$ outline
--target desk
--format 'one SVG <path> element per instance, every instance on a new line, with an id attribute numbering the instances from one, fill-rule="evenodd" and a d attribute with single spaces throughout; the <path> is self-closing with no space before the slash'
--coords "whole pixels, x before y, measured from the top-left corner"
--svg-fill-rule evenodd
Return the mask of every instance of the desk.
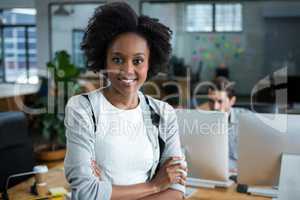
<path id="1" fill-rule="evenodd" d="M 271 200 L 271 198 L 267 198 L 252 196 L 245 194 L 236 193 L 235 189 L 235 185 L 227 189 L 205 189 L 201 188 L 191 197 L 187 200 Z M 36 196 L 30 194 L 29 189 L 34 181 L 32 177 L 30 179 L 15 186 L 9 189 L 8 193 L 11 200 L 26 200 L 36 198 Z M 63 162 L 57 166 L 49 170 L 47 174 L 47 182 L 49 187 L 64 187 L 68 190 L 70 189 L 68 184 L 64 177 L 63 168 Z"/>
<path id="2" fill-rule="evenodd" d="M 32 94 L 38 92 L 39 88 L 40 90 L 40 83 L 36 84 L 27 84 L 9 83 L 1 83 L 0 86 L 0 91 L 1 91 L 0 95 L 0 99 L 3 98 L 13 98 L 16 96 L 20 96 Z"/>
<path id="3" fill-rule="evenodd" d="M 272 200 L 272 198 L 270 198 L 255 196 L 251 195 L 243 194 L 236 192 L 236 185 L 233 185 L 233 186 L 227 189 L 223 188 L 213 189 L 207 189 L 201 188 L 197 190 L 188 200 Z"/>
<path id="4" fill-rule="evenodd" d="M 28 200 L 33 199 L 38 197 L 30 193 L 30 189 L 31 185 L 33 185 L 34 181 L 34 178 L 33 177 L 9 189 L 8 192 L 10 200 Z M 70 189 L 68 184 L 65 178 L 64 173 L 63 167 L 63 163 L 60 163 L 60 164 L 53 168 L 49 170 L 49 171 L 46 176 L 47 183 L 49 188 L 54 187 L 63 187 L 68 190 Z"/>

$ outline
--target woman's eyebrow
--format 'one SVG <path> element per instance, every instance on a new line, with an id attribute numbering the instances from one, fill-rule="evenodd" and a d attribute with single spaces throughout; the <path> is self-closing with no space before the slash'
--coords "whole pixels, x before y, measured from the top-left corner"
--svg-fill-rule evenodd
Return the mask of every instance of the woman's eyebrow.
<path id="1" fill-rule="evenodd" d="M 124 54 L 120 52 L 112 52 L 113 56 L 114 55 L 124 56 Z M 141 55 L 145 56 L 145 53 L 139 52 L 140 53 L 136 53 L 132 56 L 140 56 Z"/>
<path id="2" fill-rule="evenodd" d="M 134 55 L 134 56 L 138 56 L 141 55 L 145 56 L 145 53 L 137 53 L 135 54 Z"/>
<path id="3" fill-rule="evenodd" d="M 122 56 L 123 54 L 119 52 L 112 52 L 112 54 L 117 55 L 118 55 Z"/>

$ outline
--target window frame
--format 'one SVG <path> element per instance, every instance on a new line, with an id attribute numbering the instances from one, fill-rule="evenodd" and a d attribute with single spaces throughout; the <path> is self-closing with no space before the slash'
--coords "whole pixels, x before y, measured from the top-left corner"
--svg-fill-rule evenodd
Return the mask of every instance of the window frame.
<path id="1" fill-rule="evenodd" d="M 29 44 L 29 29 L 31 28 L 35 28 L 36 30 L 36 24 L 2 24 L 1 26 L 0 24 L 0 28 L 1 46 L 0 44 L 1 52 L 1 57 L 0 64 L 1 68 L 0 69 L 2 72 L 3 77 L 0 77 L 0 83 L 17 83 L 17 81 L 8 81 L 6 75 L 5 56 L 5 44 L 4 29 L 7 28 L 24 28 L 24 36 L 25 42 L 24 40 L 25 48 L 25 55 L 26 73 L 26 77 L 28 81 L 30 77 L 30 60 L 29 55 L 30 57 Z M 27 83 L 25 84 L 29 84 L 31 83 Z"/>
<path id="2" fill-rule="evenodd" d="M 216 3 L 216 1 L 213 6 L 214 13 L 213 16 L 213 31 L 216 33 L 239 33 L 243 32 L 244 28 L 243 30 L 243 12 L 244 14 L 243 8 L 244 10 L 243 2 L 220 2 Z M 237 31 L 229 30 L 231 31 L 217 31 L 216 28 L 216 5 L 229 5 L 232 4 L 240 4 L 241 8 L 241 30 Z"/>
<path id="3" fill-rule="evenodd" d="M 185 11 L 184 18 L 184 31 L 190 33 L 242 33 L 243 31 L 243 7 L 244 7 L 242 2 L 228 1 L 230 2 L 223 1 L 225 2 L 212 2 L 199 1 L 195 2 L 186 2 L 184 6 L 184 13 Z M 187 15 L 186 14 L 188 5 L 200 5 L 198 4 L 202 4 L 204 5 L 208 4 L 212 5 L 212 31 L 188 31 L 186 27 L 186 19 Z M 216 28 L 216 5 L 223 5 L 221 4 L 225 5 L 236 4 L 240 4 L 241 6 L 241 30 L 239 31 L 232 31 L 234 30 L 226 31 L 217 31 Z"/>
<path id="4" fill-rule="evenodd" d="M 184 4 L 184 16 L 183 23 L 184 23 L 183 25 L 184 29 L 183 27 L 184 32 L 193 33 L 198 33 L 196 32 L 203 33 L 209 33 L 214 32 L 214 23 L 215 25 L 214 17 L 215 19 L 214 14 L 215 14 L 214 9 L 214 5 L 212 3 L 206 2 L 191 2 L 189 3 L 189 2 Z M 188 6 L 190 6 L 191 5 L 210 5 L 212 9 L 212 13 L 211 14 L 212 19 L 211 28 L 212 28 L 211 31 L 206 31 L 202 30 L 192 31 L 187 30 L 187 19 L 188 15 L 187 14 Z"/>
<path id="5" fill-rule="evenodd" d="M 237 0 L 232 0 L 228 1 L 222 0 L 218 1 L 218 0 L 211 1 L 207 0 L 192 0 L 188 1 L 180 0 L 169 0 L 165 1 L 161 0 L 140 0 L 139 7 L 139 13 L 142 14 L 143 14 L 143 3 L 157 3 L 161 4 L 174 3 L 184 3 L 184 12 L 186 12 L 186 6 L 189 4 L 211 4 L 213 8 L 212 11 L 212 31 L 187 31 L 186 28 L 186 18 L 185 16 L 183 20 L 184 22 L 183 28 L 184 32 L 191 33 L 232 33 L 234 34 L 239 33 L 243 33 L 244 29 L 243 23 L 244 21 L 243 17 L 244 9 L 244 3 Z M 241 6 L 241 31 L 216 31 L 215 27 L 216 19 L 216 4 L 240 4 Z"/>
<path id="6" fill-rule="evenodd" d="M 85 64 L 83 66 L 77 65 L 76 61 L 77 57 L 76 58 L 77 53 L 75 52 L 76 48 L 75 39 L 76 41 L 75 37 L 77 36 L 74 36 L 78 33 L 80 33 L 84 34 L 85 32 L 85 30 L 83 29 L 72 29 L 72 53 L 71 58 L 72 56 L 72 61 L 80 71 L 86 71 L 87 61 L 85 60 Z M 85 56 L 83 52 L 81 53 L 83 53 L 83 57 L 85 57 Z M 85 59 L 87 58 L 83 58 Z"/>

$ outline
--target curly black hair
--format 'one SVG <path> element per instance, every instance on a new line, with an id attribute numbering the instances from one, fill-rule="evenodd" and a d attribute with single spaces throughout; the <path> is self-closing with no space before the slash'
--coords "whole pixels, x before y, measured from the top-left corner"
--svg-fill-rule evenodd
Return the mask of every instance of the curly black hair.
<path id="1" fill-rule="evenodd" d="M 150 51 L 149 64 L 149 69 L 148 74 L 150 77 L 155 75 L 159 72 L 165 71 L 165 67 L 169 60 L 172 49 L 171 47 L 170 40 L 173 32 L 166 26 L 159 22 L 158 19 L 151 18 L 143 15 L 138 16 L 134 10 L 127 4 L 123 2 L 115 2 L 100 6 L 95 10 L 94 14 L 90 19 L 84 35 L 81 47 L 87 59 L 87 68 L 94 71 L 99 71 L 105 68 L 106 64 L 107 50 L 115 38 L 122 33 L 132 32 L 138 34 L 146 39 Z"/>

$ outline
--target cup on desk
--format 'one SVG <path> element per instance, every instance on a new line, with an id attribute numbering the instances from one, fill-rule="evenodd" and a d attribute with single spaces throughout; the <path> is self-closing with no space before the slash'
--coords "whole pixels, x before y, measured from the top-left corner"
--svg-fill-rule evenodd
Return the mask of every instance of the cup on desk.
<path id="1" fill-rule="evenodd" d="M 47 166 L 43 165 L 37 165 L 39 166 L 35 166 L 34 169 L 33 169 L 36 174 L 35 175 L 35 188 L 38 195 L 43 196 L 47 195 L 48 193 L 48 186 L 46 182 L 46 176 L 45 176 L 48 171 L 48 170 Z"/>

